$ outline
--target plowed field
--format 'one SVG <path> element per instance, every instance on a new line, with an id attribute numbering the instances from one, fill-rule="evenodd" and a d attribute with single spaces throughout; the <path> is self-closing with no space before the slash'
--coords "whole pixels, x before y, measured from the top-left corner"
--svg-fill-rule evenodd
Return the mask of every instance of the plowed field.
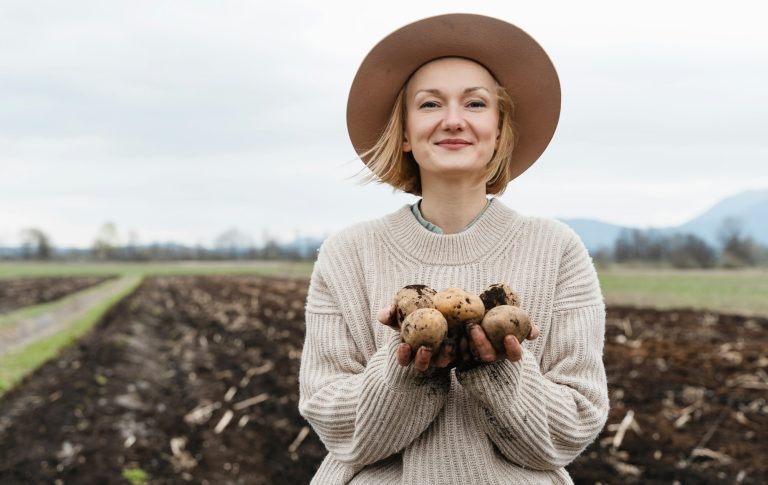
<path id="1" fill-rule="evenodd" d="M 73 293 L 98 284 L 114 277 L 44 277 L 0 279 L 0 314 L 9 312 L 22 307 L 43 303 L 59 299 Z"/>
<path id="2" fill-rule="evenodd" d="M 159 277 L 146 279 L 136 292 L 115 306 L 93 332 L 34 373 L 0 400 L 0 483 L 131 483 L 187 483 L 307 483 L 326 451 L 298 413 L 298 373 L 303 333 L 303 312 L 308 280 L 224 276 L 220 277 Z M 768 475 L 764 457 L 768 451 L 768 404 L 766 400 L 768 356 L 767 320 L 685 311 L 662 311 L 609 308 L 605 358 L 613 408 L 602 436 L 569 469 L 577 483 L 735 483 L 764 483 Z"/>

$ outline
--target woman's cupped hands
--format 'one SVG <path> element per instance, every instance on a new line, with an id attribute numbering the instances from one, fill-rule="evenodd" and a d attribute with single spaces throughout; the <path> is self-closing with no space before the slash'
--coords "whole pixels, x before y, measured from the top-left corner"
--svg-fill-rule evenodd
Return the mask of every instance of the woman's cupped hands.
<path id="1" fill-rule="evenodd" d="M 498 355 L 481 326 L 475 322 L 466 325 L 466 338 L 447 337 L 435 353 L 429 347 L 422 346 L 414 351 L 409 344 L 403 342 L 397 347 L 396 358 L 399 365 L 406 366 L 412 363 L 414 368 L 420 372 L 426 372 L 430 367 L 439 368 L 446 368 L 461 365 L 473 366 L 477 364 L 494 362 L 505 358 L 511 362 L 516 362 L 523 358 L 523 347 L 513 335 L 507 335 L 504 340 L 504 355 Z M 377 318 L 380 323 L 400 333 L 400 326 L 397 321 L 396 314 L 397 305 L 393 304 L 389 307 L 382 308 L 377 314 Z M 540 331 L 536 325 L 532 323 L 532 329 L 527 339 L 532 340 L 538 338 Z"/>

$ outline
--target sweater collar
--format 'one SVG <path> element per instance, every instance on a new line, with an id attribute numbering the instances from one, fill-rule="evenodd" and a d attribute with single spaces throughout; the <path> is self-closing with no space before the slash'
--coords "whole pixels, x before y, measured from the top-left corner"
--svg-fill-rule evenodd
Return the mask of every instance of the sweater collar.
<path id="1" fill-rule="evenodd" d="M 385 237 L 402 253 L 425 263 L 459 265 L 474 262 L 487 254 L 495 248 L 500 249 L 503 242 L 512 239 L 521 228 L 522 216 L 496 198 L 492 198 L 486 209 L 472 225 L 461 232 L 454 234 L 437 234 L 424 227 L 413 215 L 411 205 L 407 204 L 383 218 Z"/>

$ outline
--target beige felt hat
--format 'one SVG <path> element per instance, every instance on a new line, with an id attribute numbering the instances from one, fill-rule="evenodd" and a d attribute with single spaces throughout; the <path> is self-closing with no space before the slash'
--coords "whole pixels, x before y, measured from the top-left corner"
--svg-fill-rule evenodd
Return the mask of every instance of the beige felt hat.
<path id="1" fill-rule="evenodd" d="M 430 17 L 405 25 L 387 36 L 374 46 L 362 62 L 352 83 L 347 103 L 347 126 L 350 138 L 357 153 L 361 154 L 373 146 L 385 128 L 398 93 L 412 73 L 425 63 L 441 57 L 454 56 L 468 58 L 485 66 L 501 85 L 505 87 L 515 105 L 514 118 L 518 136 L 510 167 L 510 180 L 520 175 L 538 159 L 550 142 L 559 120 L 561 97 L 559 80 L 553 64 L 543 49 L 530 35 L 510 23 L 488 16 L 458 13 Z"/>

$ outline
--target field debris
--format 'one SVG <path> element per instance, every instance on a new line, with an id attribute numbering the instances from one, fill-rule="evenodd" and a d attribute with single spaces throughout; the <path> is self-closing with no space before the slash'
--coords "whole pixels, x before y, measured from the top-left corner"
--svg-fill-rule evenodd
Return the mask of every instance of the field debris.
<path id="1" fill-rule="evenodd" d="M 300 431 L 292 443 L 288 446 L 288 452 L 292 454 L 296 452 L 301 444 L 309 434 L 310 430 L 309 426 L 304 426 Z"/>
<path id="2" fill-rule="evenodd" d="M 190 424 L 199 425 L 203 424 L 209 420 L 215 410 L 221 407 L 221 402 L 214 402 L 212 403 L 200 404 L 184 416 L 184 421 Z"/>
<path id="3" fill-rule="evenodd" d="M 611 443 L 612 449 L 619 449 L 624 438 L 626 431 L 631 428 L 637 435 L 642 434 L 639 426 L 634 418 L 634 410 L 629 410 L 619 425 Z"/>
<path id="4" fill-rule="evenodd" d="M 233 409 L 237 410 L 241 410 L 261 403 L 269 399 L 269 395 L 267 393 L 263 393 L 256 396 L 239 402 L 233 405 Z"/>
<path id="5" fill-rule="evenodd" d="M 172 461 L 176 469 L 188 470 L 193 468 L 198 465 L 197 461 L 185 448 L 187 444 L 187 438 L 182 436 L 180 437 L 175 437 L 170 440 L 170 446 L 173 458 Z"/>
<path id="6" fill-rule="evenodd" d="M 220 434 L 227 426 L 235 414 L 228 408 L 217 424 L 214 430 L 215 434 Z"/>

